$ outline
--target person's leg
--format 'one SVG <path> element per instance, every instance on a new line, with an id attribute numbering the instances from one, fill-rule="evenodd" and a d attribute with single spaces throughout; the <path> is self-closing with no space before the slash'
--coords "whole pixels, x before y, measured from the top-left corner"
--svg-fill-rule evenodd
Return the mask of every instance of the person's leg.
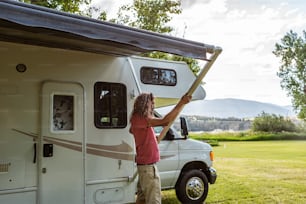
<path id="1" fill-rule="evenodd" d="M 139 179 L 138 177 L 137 189 L 137 193 L 136 204 L 145 204 L 145 197 L 141 187 L 140 181 L 143 176 L 142 173 L 143 175 L 143 171 L 139 171 L 139 168 L 138 171 L 138 175 Z"/>
<path id="2" fill-rule="evenodd" d="M 161 204 L 161 190 L 159 173 L 157 168 L 156 165 L 142 165 L 144 166 L 139 166 L 138 170 L 139 176 L 140 186 L 145 199 L 145 203 L 148 204 Z"/>
<path id="3" fill-rule="evenodd" d="M 148 186 L 150 186 L 148 190 L 149 193 L 146 196 L 146 200 L 150 201 L 146 204 L 161 204 L 161 186 L 159 172 L 156 165 L 153 165 L 151 169 L 153 174 L 153 179 L 151 180 L 151 184 Z"/>

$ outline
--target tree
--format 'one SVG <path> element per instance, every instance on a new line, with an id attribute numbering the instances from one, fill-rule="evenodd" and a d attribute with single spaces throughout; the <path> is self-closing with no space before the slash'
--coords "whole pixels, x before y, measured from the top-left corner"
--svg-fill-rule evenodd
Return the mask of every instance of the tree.
<path id="1" fill-rule="evenodd" d="M 21 2 L 29 3 L 37 5 L 42 6 L 67 12 L 80 14 L 81 13 L 80 8 L 81 5 L 86 4 L 84 5 L 89 5 L 91 2 L 91 0 L 18 0 Z"/>
<path id="2" fill-rule="evenodd" d="M 175 29 L 172 27 L 167 25 L 172 19 L 171 15 L 176 15 L 182 12 L 180 0 L 134 0 L 133 5 L 125 5 L 119 8 L 118 15 L 118 19 L 111 19 L 111 21 L 116 23 L 123 24 L 128 26 L 151 31 L 161 33 L 170 33 Z M 198 73 L 200 69 L 199 62 L 191 58 L 184 57 L 165 53 L 157 52 L 152 52 L 142 55 L 146 57 L 164 59 L 178 61 L 185 61 L 193 72 L 194 74 Z"/>
<path id="3" fill-rule="evenodd" d="M 154 32 L 163 33 L 170 33 L 174 29 L 166 24 L 172 20 L 171 14 L 180 14 L 182 10 L 180 9 L 181 4 L 180 1 L 166 0 L 134 0 L 133 5 L 125 5 L 119 8 L 118 14 L 117 23 L 122 23 L 131 27 L 135 27 L 140 29 L 149 30 Z"/>
<path id="4" fill-rule="evenodd" d="M 299 37 L 296 33 L 291 30 L 282 38 L 280 43 L 276 43 L 273 53 L 277 57 L 281 57 L 281 65 L 277 74 L 281 79 L 281 87 L 287 91 L 288 96 L 291 96 L 294 109 L 298 112 L 298 117 L 306 121 L 306 31 L 303 31 L 303 36 Z"/>
<path id="5" fill-rule="evenodd" d="M 288 119 L 287 119 L 282 116 L 278 116 L 274 114 L 271 115 L 267 113 L 263 112 L 258 116 L 256 117 L 255 118 L 252 124 L 252 129 L 253 131 L 272 132 L 280 132 L 284 131 L 289 132 L 294 132 L 296 131 L 296 127 L 293 122 Z"/>

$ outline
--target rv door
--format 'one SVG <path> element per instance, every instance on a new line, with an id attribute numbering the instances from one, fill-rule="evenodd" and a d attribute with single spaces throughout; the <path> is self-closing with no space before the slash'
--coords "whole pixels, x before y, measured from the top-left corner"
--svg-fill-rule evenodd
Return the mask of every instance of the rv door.
<path id="1" fill-rule="evenodd" d="M 39 203 L 67 203 L 79 204 L 84 203 L 84 165 L 83 161 L 84 153 L 83 114 L 84 95 L 82 86 L 76 83 L 54 82 L 44 82 L 42 86 L 42 98 L 41 103 L 42 118 L 41 131 L 39 143 L 40 150 L 39 155 Z"/>

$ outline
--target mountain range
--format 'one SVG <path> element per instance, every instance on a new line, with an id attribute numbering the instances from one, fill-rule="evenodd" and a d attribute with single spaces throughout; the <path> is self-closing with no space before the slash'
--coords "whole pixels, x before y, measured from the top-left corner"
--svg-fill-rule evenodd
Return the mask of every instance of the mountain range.
<path id="1" fill-rule="evenodd" d="M 291 117 L 295 117 L 296 115 L 291 106 L 281 106 L 273 104 L 260 102 L 256 101 L 239 99 L 229 98 L 219 99 L 207 100 L 195 101 L 191 102 L 185 106 L 181 113 L 183 115 L 193 115 L 210 117 L 225 118 L 233 117 L 236 118 L 253 118 L 259 115 L 263 112 L 271 114 L 274 114 L 278 116 Z M 168 107 L 164 107 L 157 110 L 160 114 L 165 114 L 173 108 L 173 106 Z"/>

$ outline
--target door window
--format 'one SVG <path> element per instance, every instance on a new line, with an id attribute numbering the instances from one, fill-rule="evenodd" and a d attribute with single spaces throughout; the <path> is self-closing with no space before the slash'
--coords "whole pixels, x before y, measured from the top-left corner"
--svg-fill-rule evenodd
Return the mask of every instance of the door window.
<path id="1" fill-rule="evenodd" d="M 70 95 L 53 95 L 53 116 L 52 131 L 73 131 L 74 129 L 74 96 Z"/>

